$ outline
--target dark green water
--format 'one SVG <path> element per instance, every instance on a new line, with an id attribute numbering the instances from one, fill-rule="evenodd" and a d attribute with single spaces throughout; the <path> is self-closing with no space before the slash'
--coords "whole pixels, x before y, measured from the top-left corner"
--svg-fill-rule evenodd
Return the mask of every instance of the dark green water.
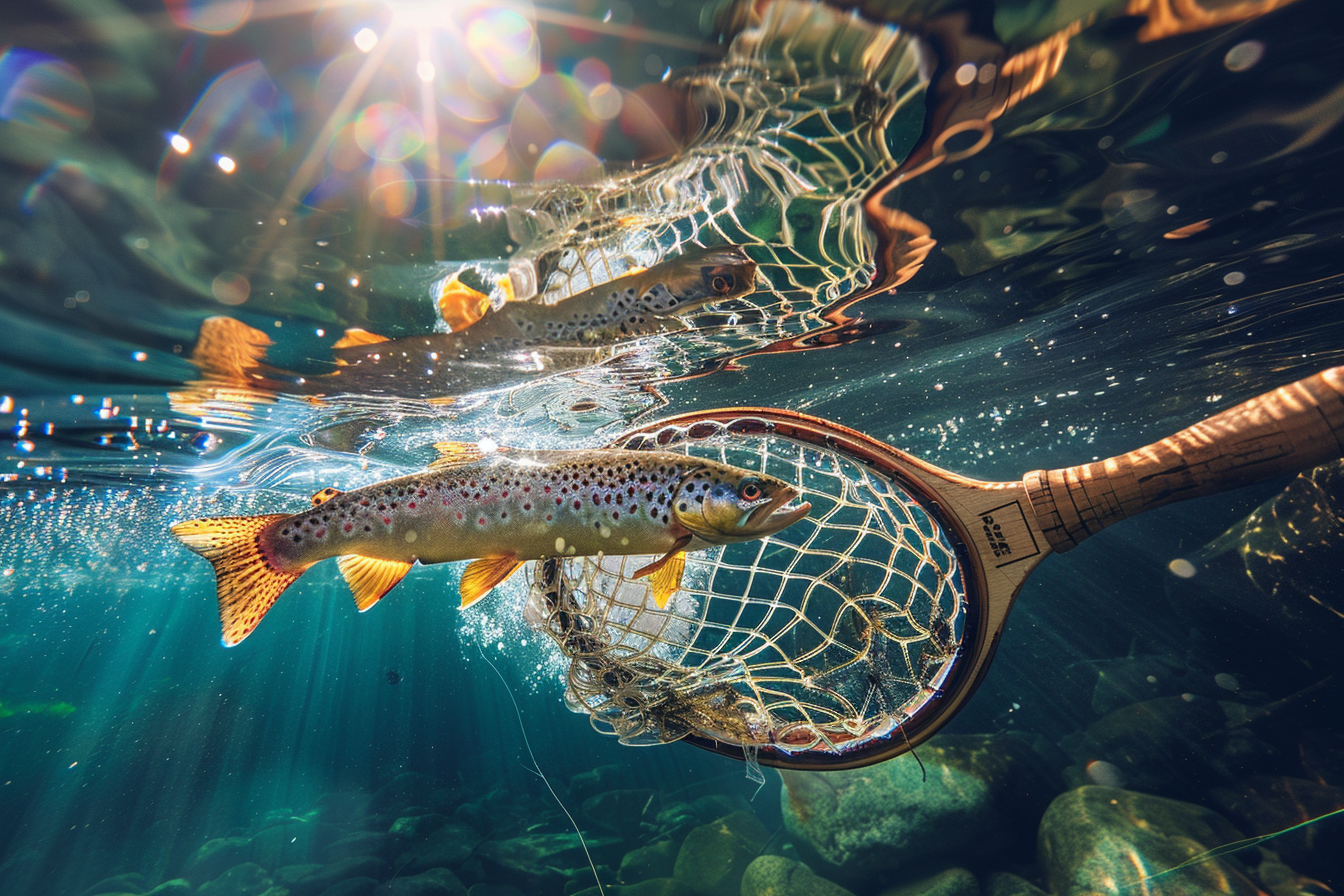
<path id="1" fill-rule="evenodd" d="M 528 753 L 589 841 L 603 886 L 658 880 L 630 893 L 831 893 L 810 872 L 862 896 L 962 868 L 917 893 L 1115 892 L 1321 892 L 1344 885 L 1340 826 L 1328 821 L 1190 872 L 1135 883 L 1206 849 L 1284 828 L 1344 806 L 1339 640 L 1344 631 L 1337 473 L 1269 483 L 1152 512 L 1046 561 L 1025 585 L 988 678 L 963 713 L 927 747 L 871 771 L 751 782 L 744 765 L 680 744 L 627 748 L 564 706 L 566 660 L 521 618 L 527 590 L 517 579 L 466 611 L 457 607 L 458 564 L 418 568 L 370 613 L 356 614 L 333 563 L 304 575 L 242 646 L 221 648 L 210 567 L 171 539 L 168 522 L 201 515 L 298 511 L 324 486 L 349 488 L 419 469 L 444 438 L 563 447 L 601 445 L 636 421 L 723 405 L 771 405 L 833 419 L 960 474 L 993 481 L 1121 453 L 1342 359 L 1340 123 L 1344 110 L 1344 20 L 1329 0 L 1239 6 L 1155 35 L 1161 4 L 1138 16 L 1117 5 L 971 2 L 870 4 L 852 17 L 821 6 L 704 7 L 679 1 L 541 6 L 223 2 L 34 3 L 4 11 L 0 32 L 0 692 L 0 892 L 22 894 L 105 892 L 235 894 L 494 893 L 570 894 L 595 884 L 570 825 Z M 313 398 L 296 381 L 332 373 L 331 344 L 348 327 L 400 338 L 439 329 L 436 293 L 451 272 L 502 301 L 501 277 L 552 300 L 672 254 L 679 243 L 742 244 L 762 268 L 757 294 L 693 314 L 692 329 L 586 355 L 499 357 L 478 371 L 485 388 L 445 398 L 432 374 Z M 191 359 L 203 320 L 221 314 L 265 333 L 281 389 L 205 377 Z M 848 303 L 883 268 L 863 197 L 890 185 L 880 204 L 915 220 L 936 242 L 891 290 Z M 1043 42 L 1061 53 L 1037 82 L 1003 71 Z M 1288 488 L 1273 512 L 1215 549 L 1204 547 Z"/>

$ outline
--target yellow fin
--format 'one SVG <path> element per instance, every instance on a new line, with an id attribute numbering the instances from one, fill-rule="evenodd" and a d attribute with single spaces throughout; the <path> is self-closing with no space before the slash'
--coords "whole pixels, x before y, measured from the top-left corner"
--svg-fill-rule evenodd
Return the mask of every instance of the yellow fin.
<path id="1" fill-rule="evenodd" d="M 341 494 L 342 491 L 333 487 L 327 487 L 312 495 L 312 503 L 315 507 Z"/>
<path id="2" fill-rule="evenodd" d="M 264 360 L 267 348 L 273 344 L 272 340 L 263 332 L 232 318 L 213 315 L 202 322 L 197 342 L 189 358 L 207 378 L 229 381 L 245 381 L 246 375 Z"/>
<path id="3" fill-rule="evenodd" d="M 476 462 L 487 456 L 477 443 L 465 442 L 446 441 L 433 444 L 439 456 L 428 465 L 432 469 Z"/>
<path id="4" fill-rule="evenodd" d="M 470 606 L 496 586 L 504 581 L 521 566 L 522 562 L 513 555 L 505 555 L 478 559 L 469 564 L 462 574 L 460 586 L 461 601 L 464 608 Z"/>
<path id="5" fill-rule="evenodd" d="M 331 346 L 335 349 L 346 348 L 363 345 L 376 344 L 389 341 L 387 337 L 382 336 L 360 328 L 350 328 L 345 330 L 343 336 Z"/>
<path id="6" fill-rule="evenodd" d="M 235 646 L 250 635 L 281 593 L 298 578 L 302 571 L 288 572 L 275 568 L 262 553 L 259 536 L 266 527 L 275 521 L 288 518 L 285 514 L 249 517 L 227 517 L 186 521 L 172 525 L 171 530 L 187 547 L 209 560 L 214 568 L 217 582 L 217 595 L 222 628 L 222 643 L 227 647 Z"/>
<path id="7" fill-rule="evenodd" d="M 656 607 L 661 610 L 665 608 L 670 598 L 680 589 L 685 567 L 686 555 L 685 551 L 680 551 L 666 559 L 661 566 L 651 575 L 650 580 Z"/>
<path id="8" fill-rule="evenodd" d="M 658 572 L 678 555 L 682 555 L 681 563 L 684 569 L 684 549 L 693 540 L 693 535 L 688 533 L 677 540 L 667 554 L 635 571 L 631 577 L 637 579 Z M 677 578 L 678 583 L 681 577 L 679 572 Z"/>
<path id="9" fill-rule="evenodd" d="M 490 301 L 487 295 L 463 283 L 455 275 L 444 282 L 438 297 L 438 306 L 441 317 L 454 333 L 466 328 L 484 316 L 490 307 Z"/>
<path id="10" fill-rule="evenodd" d="M 357 555 L 345 555 L 338 558 L 338 568 L 351 590 L 358 610 L 363 613 L 373 606 L 407 574 L 413 564 L 408 562 L 382 559 Z"/>

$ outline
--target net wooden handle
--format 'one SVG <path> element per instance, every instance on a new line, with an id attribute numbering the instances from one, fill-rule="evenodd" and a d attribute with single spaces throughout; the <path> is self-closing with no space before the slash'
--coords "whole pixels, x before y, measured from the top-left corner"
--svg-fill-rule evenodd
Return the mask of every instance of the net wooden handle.
<path id="1" fill-rule="evenodd" d="M 1335 367 L 1242 403 L 1149 446 L 1107 460 L 1056 470 L 1030 472 L 1023 481 L 1032 507 L 1050 545 L 1056 552 L 1064 552 L 1107 526 L 1147 509 L 1244 485 L 1315 466 L 1344 455 L 1344 367 Z"/>

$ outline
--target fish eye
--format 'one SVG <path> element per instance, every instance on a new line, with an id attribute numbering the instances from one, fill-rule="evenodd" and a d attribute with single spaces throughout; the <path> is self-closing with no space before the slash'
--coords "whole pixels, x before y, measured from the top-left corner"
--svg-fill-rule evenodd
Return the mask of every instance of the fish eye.
<path id="1" fill-rule="evenodd" d="M 713 277 L 710 284 L 713 291 L 717 294 L 722 295 L 727 293 L 733 289 L 735 285 L 735 278 L 730 274 L 718 274 Z"/>
<path id="2" fill-rule="evenodd" d="M 764 493 L 758 481 L 753 479 L 748 479 L 743 481 L 739 487 L 738 492 L 739 497 L 747 501 L 755 501 L 762 497 Z"/>

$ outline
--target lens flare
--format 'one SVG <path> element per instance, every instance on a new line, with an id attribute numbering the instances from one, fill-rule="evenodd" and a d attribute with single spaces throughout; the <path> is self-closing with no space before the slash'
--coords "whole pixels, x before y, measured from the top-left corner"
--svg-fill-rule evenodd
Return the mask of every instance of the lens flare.
<path id="1" fill-rule="evenodd" d="M 232 173 L 244 165 L 252 169 L 263 168 L 275 159 L 287 146 L 287 121 L 289 109 L 287 99 L 259 61 L 252 61 L 234 67 L 217 77 L 205 90 L 179 129 L 169 137 L 169 146 L 160 165 L 160 183 L 171 181 L 180 172 L 189 170 L 195 151 L 201 151 L 226 173 Z"/>
<path id="2" fill-rule="evenodd" d="M 559 140 L 547 148 L 538 161 L 535 168 L 534 179 L 538 181 L 557 181 L 561 180 L 581 182 L 592 181 L 601 177 L 604 171 L 601 159 L 585 148 L 565 140 Z"/>
<path id="3" fill-rule="evenodd" d="M 370 208 L 376 213 L 384 217 L 397 218 L 405 216 L 413 210 L 417 194 L 416 184 L 409 170 L 398 162 L 379 162 L 374 165 L 369 175 L 368 200 Z M 358 285 L 356 281 L 350 285 Z"/>
<path id="4" fill-rule="evenodd" d="M 165 6 L 174 23 L 182 28 L 212 35 L 222 35 L 234 31 L 247 21 L 251 14 L 253 6 L 252 0 L 165 0 Z"/>
<path id="5" fill-rule="evenodd" d="M 378 161 L 402 162 L 421 149 L 425 141 L 424 129 L 414 115 L 400 103 L 386 101 L 372 104 L 361 113 L 355 124 L 354 135 L 357 144 L 369 157 Z"/>
<path id="6" fill-rule="evenodd" d="M 55 136 L 77 133 L 85 129 L 92 119 L 93 107 L 92 95 L 81 73 L 67 62 L 37 51 L 13 47 L 0 54 L 0 119 L 29 127 Z"/>
<path id="7" fill-rule="evenodd" d="M 468 48 L 481 66 L 500 84 L 515 89 L 524 87 L 533 82 L 540 73 L 539 48 L 534 29 L 529 21 L 517 12 L 505 9 L 480 10 L 466 28 Z"/>

